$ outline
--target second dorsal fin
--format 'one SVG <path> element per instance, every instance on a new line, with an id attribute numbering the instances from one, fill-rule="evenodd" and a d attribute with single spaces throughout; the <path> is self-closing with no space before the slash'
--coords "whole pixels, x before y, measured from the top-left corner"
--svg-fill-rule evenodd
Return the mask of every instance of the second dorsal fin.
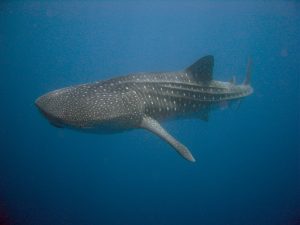
<path id="1" fill-rule="evenodd" d="M 212 55 L 208 55 L 206 56 L 201 58 L 193 64 L 187 68 L 185 70 L 188 75 L 193 77 L 195 80 L 202 81 L 211 81 L 212 79 L 213 70 L 214 62 L 214 58 Z"/>

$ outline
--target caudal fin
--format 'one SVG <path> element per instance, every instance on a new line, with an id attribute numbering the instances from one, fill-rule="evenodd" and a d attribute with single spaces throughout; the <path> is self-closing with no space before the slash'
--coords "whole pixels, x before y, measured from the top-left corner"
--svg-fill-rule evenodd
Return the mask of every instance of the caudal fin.
<path id="1" fill-rule="evenodd" d="M 250 59 L 249 57 L 248 61 L 246 75 L 246 77 L 243 83 L 245 85 L 250 85 L 251 79 L 252 62 L 252 61 L 251 57 Z"/>

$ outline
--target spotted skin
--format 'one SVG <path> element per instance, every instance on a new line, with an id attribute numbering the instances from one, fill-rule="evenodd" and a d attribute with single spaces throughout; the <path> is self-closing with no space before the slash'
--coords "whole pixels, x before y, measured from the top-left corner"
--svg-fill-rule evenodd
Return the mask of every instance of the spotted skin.
<path id="1" fill-rule="evenodd" d="M 194 158 L 187 148 L 174 138 L 160 126 L 159 121 L 171 118 L 181 118 L 198 117 L 203 118 L 208 115 L 209 111 L 227 102 L 243 98 L 251 94 L 253 90 L 251 86 L 247 83 L 239 85 L 229 82 L 223 82 L 212 80 L 213 56 L 205 56 L 190 67 L 183 71 L 173 72 L 138 73 L 103 81 L 64 88 L 50 92 L 40 97 L 36 101 L 36 105 L 42 113 L 53 125 L 60 127 L 67 127 L 82 130 L 88 132 L 111 133 L 137 128 L 144 128 L 156 134 L 166 141 L 186 159 L 193 162 Z"/>

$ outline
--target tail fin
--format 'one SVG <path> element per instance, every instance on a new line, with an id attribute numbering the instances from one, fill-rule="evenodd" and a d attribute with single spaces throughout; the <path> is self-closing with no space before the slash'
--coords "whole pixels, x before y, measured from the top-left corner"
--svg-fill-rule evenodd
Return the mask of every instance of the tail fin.
<path id="1" fill-rule="evenodd" d="M 252 60 L 250 57 L 248 60 L 246 75 L 246 77 L 243 83 L 245 85 L 249 85 L 251 81 L 251 74 L 252 64 Z"/>

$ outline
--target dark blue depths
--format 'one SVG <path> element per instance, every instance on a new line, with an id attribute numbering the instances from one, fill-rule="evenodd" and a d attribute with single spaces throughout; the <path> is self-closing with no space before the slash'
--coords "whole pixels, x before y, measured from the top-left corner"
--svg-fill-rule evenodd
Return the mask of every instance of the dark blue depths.
<path id="1" fill-rule="evenodd" d="M 147 1 L 111 2 L 57 2 L 9 2 L 1 1 L 0 6 L 0 141 L 0 224 L 45 225 L 85 224 L 120 225 L 150 224 L 161 225 L 201 224 L 206 225 L 295 225 L 299 222 L 299 151 L 300 125 L 299 116 L 300 4 L 295 1 L 287 1 L 266 3 L 258 1 L 206 2 Z M 181 159 L 172 148 L 155 136 L 142 130 L 110 135 L 86 134 L 50 126 L 34 107 L 35 98 L 48 91 L 70 85 L 88 82 L 133 72 L 148 71 L 169 71 L 182 69 L 207 53 L 215 56 L 214 79 L 227 81 L 235 74 L 240 83 L 244 77 L 247 59 L 250 55 L 254 61 L 252 82 L 255 92 L 244 100 L 238 109 L 217 110 L 210 114 L 209 123 L 197 119 L 170 122 L 163 124 L 172 134 L 189 147 L 198 161 L 194 164 Z"/>

